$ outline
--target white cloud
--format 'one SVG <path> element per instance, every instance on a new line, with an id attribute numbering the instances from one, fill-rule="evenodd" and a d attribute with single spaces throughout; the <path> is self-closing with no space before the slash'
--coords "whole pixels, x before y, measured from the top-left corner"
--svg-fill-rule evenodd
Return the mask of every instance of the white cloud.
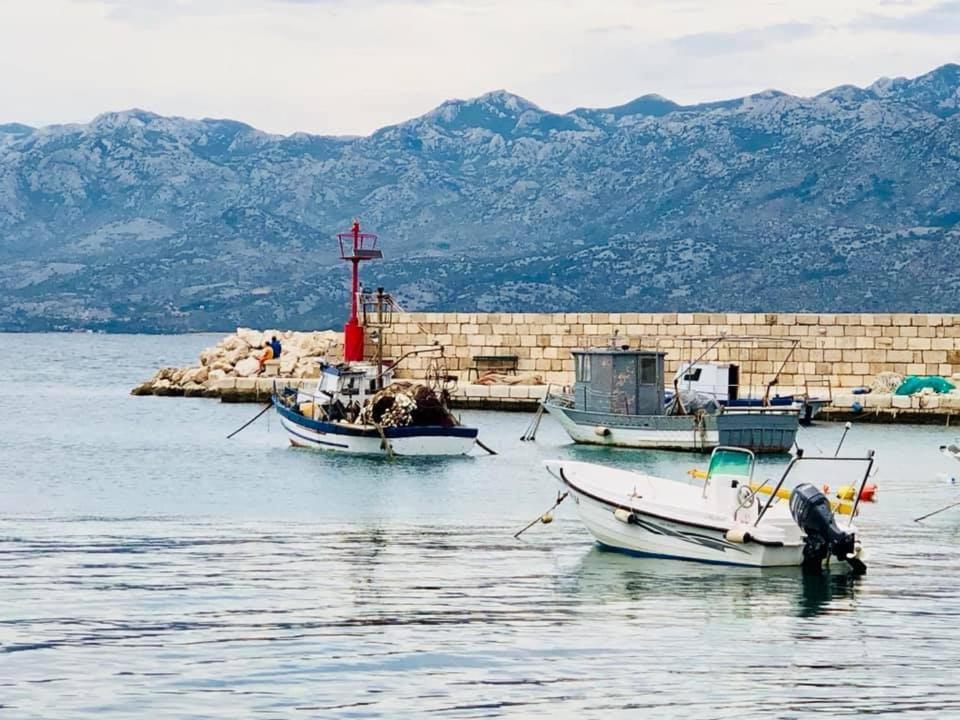
<path id="1" fill-rule="evenodd" d="M 952 0 L 948 2 L 943 2 L 906 14 L 890 15 L 868 14 L 858 20 L 854 25 L 859 28 L 867 30 L 885 30 L 900 34 L 915 33 L 919 34 L 948 35 L 957 35 L 960 31 L 960 1 Z"/>
<path id="2" fill-rule="evenodd" d="M 807 22 L 791 22 L 758 28 L 748 28 L 730 32 L 708 32 L 682 36 L 674 40 L 673 44 L 681 53 L 704 57 L 710 57 L 732 53 L 754 52 L 812 36 L 818 33 L 822 28 L 816 24 Z"/>
<path id="3" fill-rule="evenodd" d="M 0 5 L 0 120 L 37 124 L 88 120 L 99 112 L 137 106 L 169 115 L 232 117 L 273 132 L 361 133 L 423 113 L 449 97 L 467 97 L 503 86 L 551 110 L 618 104 L 651 91 L 685 103 L 717 99 L 773 87 L 806 95 L 843 83 L 867 84 L 882 75 L 913 75 L 958 58 L 960 27 L 955 23 L 923 33 L 924 19 L 942 17 L 953 3 L 810 0 L 800 4 L 790 0 L 618 0 L 563 2 L 543 0 L 4 0 Z"/>

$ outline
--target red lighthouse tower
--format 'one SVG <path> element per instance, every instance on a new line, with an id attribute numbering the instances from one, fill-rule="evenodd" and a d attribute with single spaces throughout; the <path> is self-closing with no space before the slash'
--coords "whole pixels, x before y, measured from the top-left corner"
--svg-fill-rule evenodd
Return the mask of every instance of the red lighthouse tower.
<path id="1" fill-rule="evenodd" d="M 364 334 L 358 318 L 359 272 L 359 262 L 382 258 L 382 253 L 377 247 L 378 236 L 374 234 L 361 232 L 359 220 L 355 220 L 349 233 L 339 233 L 337 236 L 340 246 L 341 259 L 352 262 L 352 283 L 350 316 L 344 327 L 344 361 L 362 361 L 364 357 Z"/>

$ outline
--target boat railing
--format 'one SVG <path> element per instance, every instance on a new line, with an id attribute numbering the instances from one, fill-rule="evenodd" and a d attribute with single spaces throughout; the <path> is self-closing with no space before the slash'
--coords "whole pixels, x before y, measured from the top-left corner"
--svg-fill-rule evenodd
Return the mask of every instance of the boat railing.
<path id="1" fill-rule="evenodd" d="M 736 414 L 737 413 L 748 413 L 752 415 L 796 415 L 800 413 L 800 408 L 794 406 L 788 405 L 723 405 L 720 413 Z"/>
<path id="2" fill-rule="evenodd" d="M 875 461 L 873 450 L 869 450 L 865 457 L 847 456 L 805 456 L 802 450 L 798 450 L 798 454 L 790 462 L 772 491 L 754 523 L 754 527 L 758 526 L 770 507 L 778 498 L 778 494 L 788 477 L 800 462 L 818 462 L 865 463 L 866 467 L 855 494 L 855 499 L 848 520 L 848 525 L 852 524 L 853 519 L 856 515 L 863 491 L 870 476 Z"/>
<path id="3" fill-rule="evenodd" d="M 547 386 L 543 401 L 544 403 L 549 402 L 566 407 L 573 407 L 575 404 L 575 397 L 569 386 L 555 386 L 551 384 Z"/>
<path id="4" fill-rule="evenodd" d="M 804 386 L 805 400 L 823 400 L 828 404 L 832 403 L 832 384 L 829 378 L 821 378 L 813 381 L 805 379 Z M 811 387 L 815 388 L 820 387 L 826 387 L 826 397 L 820 394 L 814 395 L 811 391 Z"/>

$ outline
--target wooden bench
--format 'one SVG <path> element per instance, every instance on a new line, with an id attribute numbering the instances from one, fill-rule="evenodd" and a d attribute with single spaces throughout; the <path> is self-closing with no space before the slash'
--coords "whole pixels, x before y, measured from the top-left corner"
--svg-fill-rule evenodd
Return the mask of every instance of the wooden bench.
<path id="1" fill-rule="evenodd" d="M 468 370 L 468 380 L 472 371 L 476 380 L 480 377 L 481 372 L 494 371 L 502 372 L 510 374 L 517 374 L 519 357 L 514 355 L 481 355 L 472 357 L 473 364 Z"/>

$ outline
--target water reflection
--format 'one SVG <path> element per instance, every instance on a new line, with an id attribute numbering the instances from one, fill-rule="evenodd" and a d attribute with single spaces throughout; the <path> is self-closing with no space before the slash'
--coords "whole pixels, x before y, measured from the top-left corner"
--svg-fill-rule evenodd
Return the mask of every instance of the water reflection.
<path id="1" fill-rule="evenodd" d="M 835 568 L 832 572 L 804 573 L 798 568 L 773 568 L 757 569 L 632 556 L 596 545 L 587 551 L 572 569 L 558 578 L 557 587 L 563 592 L 589 597 L 589 601 L 605 603 L 625 601 L 647 605 L 657 603 L 666 607 L 699 604 L 735 617 L 760 619 L 788 614 L 799 617 L 814 617 L 838 610 L 838 603 L 854 599 L 859 580 L 843 568 Z M 840 609 L 849 610 L 850 602 L 845 602 Z"/>

